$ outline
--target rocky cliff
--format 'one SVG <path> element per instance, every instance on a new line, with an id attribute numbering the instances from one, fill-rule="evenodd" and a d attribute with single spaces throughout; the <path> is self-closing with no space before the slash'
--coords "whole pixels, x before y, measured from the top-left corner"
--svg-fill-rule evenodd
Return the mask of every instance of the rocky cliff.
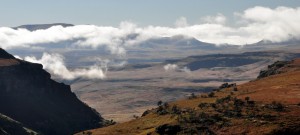
<path id="1" fill-rule="evenodd" d="M 42 134 L 50 135 L 57 134 L 71 134 L 82 130 L 100 127 L 103 125 L 103 119 L 96 111 L 85 104 L 78 99 L 75 94 L 70 91 L 70 86 L 52 80 L 50 74 L 44 70 L 42 65 L 27 62 L 22 60 L 16 59 L 5 51 L 0 48 L 0 113 L 1 113 L 21 123 L 27 127 Z"/>

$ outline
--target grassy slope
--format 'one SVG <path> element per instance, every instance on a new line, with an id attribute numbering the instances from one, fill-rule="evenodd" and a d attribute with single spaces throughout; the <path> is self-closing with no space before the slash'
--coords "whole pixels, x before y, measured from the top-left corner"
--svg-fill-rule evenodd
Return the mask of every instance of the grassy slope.
<path id="1" fill-rule="evenodd" d="M 180 100 L 169 104 L 169 106 L 177 105 L 180 109 L 186 109 L 190 108 L 192 111 L 197 113 L 204 112 L 208 114 L 219 114 L 231 124 L 225 126 L 221 126 L 217 124 L 213 124 L 209 126 L 210 130 L 217 134 L 271 134 L 283 132 L 287 133 L 290 131 L 300 130 L 298 128 L 300 124 L 300 106 L 296 104 L 300 103 L 300 60 L 295 60 L 293 63 L 285 67 L 286 73 L 279 74 L 256 80 L 237 86 L 238 91 L 234 91 L 230 88 L 223 89 L 215 92 L 215 97 L 209 98 L 198 97 L 194 99 L 188 99 Z M 128 122 L 122 123 L 107 127 L 83 132 L 85 133 L 89 132 L 100 135 L 105 134 L 122 134 L 126 135 L 137 134 L 156 134 L 155 129 L 159 126 L 165 124 L 191 126 L 198 125 L 188 122 L 183 124 L 178 121 L 178 117 L 179 117 L 189 114 L 179 115 L 170 113 L 163 115 L 156 114 L 157 109 L 153 109 L 151 113 L 143 117 Z M 199 103 L 213 103 L 218 99 L 228 96 L 235 97 L 244 101 L 245 97 L 250 97 L 250 99 L 255 101 L 255 107 L 249 107 L 246 105 L 242 109 L 242 117 L 229 117 L 217 112 L 211 107 L 209 107 L 202 109 L 198 107 Z M 274 101 L 281 102 L 284 106 L 284 111 L 276 111 L 264 107 Z M 272 120 L 269 120 L 263 117 L 269 115 L 276 117 Z M 253 112 L 257 116 L 250 117 L 248 112 Z M 225 104 L 225 105 L 229 104 L 230 109 L 231 101 Z M 185 134 L 182 132 L 178 134 Z"/>

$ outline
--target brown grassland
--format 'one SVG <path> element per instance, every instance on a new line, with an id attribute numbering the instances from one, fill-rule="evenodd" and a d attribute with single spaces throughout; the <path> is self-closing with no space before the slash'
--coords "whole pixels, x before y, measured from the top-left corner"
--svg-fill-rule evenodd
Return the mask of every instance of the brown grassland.
<path id="1" fill-rule="evenodd" d="M 255 80 L 240 85 L 217 89 L 211 93 L 193 96 L 188 99 L 184 99 L 169 103 L 162 104 L 157 108 L 148 111 L 142 116 L 130 121 L 113 125 L 98 129 L 95 129 L 78 133 L 80 135 L 84 134 L 107 135 L 131 135 L 135 134 L 140 135 L 173 134 L 197 134 L 201 133 L 206 134 L 248 134 L 252 135 L 263 134 L 296 134 L 300 132 L 300 59 L 297 59 L 279 69 L 282 73 Z"/>

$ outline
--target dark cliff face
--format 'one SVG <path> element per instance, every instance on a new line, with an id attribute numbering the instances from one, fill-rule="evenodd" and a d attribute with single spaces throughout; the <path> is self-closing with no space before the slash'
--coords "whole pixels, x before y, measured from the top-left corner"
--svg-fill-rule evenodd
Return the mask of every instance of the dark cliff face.
<path id="1" fill-rule="evenodd" d="M 15 57 L 13 56 L 12 55 L 8 53 L 4 50 L 1 48 L 0 49 L 0 59 L 12 59 Z"/>
<path id="2" fill-rule="evenodd" d="M 36 64 L 14 59 L 14 57 L 0 49 L 0 113 L 8 116 L 22 123 L 27 127 L 44 134 L 71 134 L 83 130 L 100 127 L 102 126 L 103 119 L 96 111 L 80 101 L 75 94 L 71 92 L 70 87 L 71 86 L 56 82 L 49 77 L 51 77 L 49 73 L 42 69 L 42 65 Z M 18 61 L 16 62 L 10 62 L 12 61 Z"/>

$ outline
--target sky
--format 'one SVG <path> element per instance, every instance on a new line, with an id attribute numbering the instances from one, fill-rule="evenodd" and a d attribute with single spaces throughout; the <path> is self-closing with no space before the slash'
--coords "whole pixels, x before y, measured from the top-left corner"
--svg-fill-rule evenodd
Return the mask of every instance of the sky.
<path id="1" fill-rule="evenodd" d="M 226 16 L 230 22 L 234 19 L 234 12 L 241 12 L 246 9 L 256 6 L 260 6 L 272 8 L 275 8 L 279 6 L 284 6 L 294 8 L 300 5 L 300 0 L 146 0 L 70 0 L 1 0 L 0 5 L 0 27 L 12 27 L 27 24 L 59 23 L 84 24 L 92 24 L 100 26 L 118 26 L 123 21 L 130 21 L 135 23 L 140 26 L 154 25 L 155 26 L 173 26 L 175 20 L 181 17 L 185 17 L 191 24 L 197 23 L 205 16 L 212 16 L 220 13 Z"/>

